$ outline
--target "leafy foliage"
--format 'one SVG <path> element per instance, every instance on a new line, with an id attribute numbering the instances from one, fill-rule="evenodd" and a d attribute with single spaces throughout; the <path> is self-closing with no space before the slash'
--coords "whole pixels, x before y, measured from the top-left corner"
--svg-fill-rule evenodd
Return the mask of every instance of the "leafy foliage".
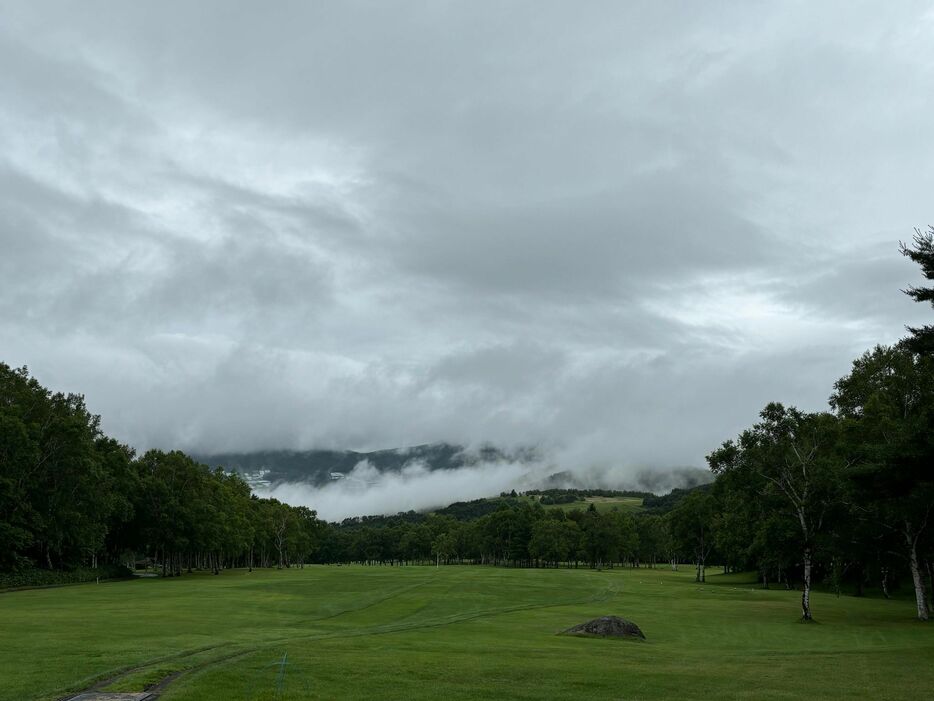
<path id="1" fill-rule="evenodd" d="M 30 377 L 26 368 L 14 369 L 0 363 L 0 572 L 12 573 L 10 581 L 59 581 L 72 575 L 37 575 L 35 570 L 78 572 L 101 565 L 159 561 L 165 574 L 178 574 L 193 567 L 217 569 L 228 564 L 251 564 L 255 552 L 263 565 L 275 561 L 281 566 L 310 559 L 316 547 L 319 524 L 312 511 L 253 496 L 248 485 L 238 476 L 207 468 L 181 452 L 149 451 L 141 456 L 100 432 L 99 418 L 88 411 L 81 395 L 52 393 Z"/>

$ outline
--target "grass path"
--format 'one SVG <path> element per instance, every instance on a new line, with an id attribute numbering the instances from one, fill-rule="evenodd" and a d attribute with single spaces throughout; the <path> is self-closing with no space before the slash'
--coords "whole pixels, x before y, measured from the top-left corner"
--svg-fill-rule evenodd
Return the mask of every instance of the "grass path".
<path id="1" fill-rule="evenodd" d="M 27 591 L 0 594 L 0 701 L 50 700 L 122 674 L 107 688 L 132 691 L 183 671 L 164 691 L 164 701 L 191 699 L 471 698 L 579 699 L 581 695 L 633 699 L 929 698 L 934 684 L 934 627 L 913 622 L 911 602 L 814 595 L 815 626 L 797 623 L 797 593 L 758 589 L 739 577 L 711 576 L 708 585 L 694 585 L 690 573 L 660 570 L 513 570 L 473 567 L 313 567 L 300 570 L 243 572 Z M 647 643 L 561 637 L 554 633 L 603 613 L 635 619 L 647 634 Z"/>

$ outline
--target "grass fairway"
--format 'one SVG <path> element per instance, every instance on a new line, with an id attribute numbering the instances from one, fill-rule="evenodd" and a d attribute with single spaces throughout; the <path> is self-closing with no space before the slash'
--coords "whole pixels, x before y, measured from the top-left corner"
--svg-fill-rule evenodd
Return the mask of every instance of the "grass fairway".
<path id="1" fill-rule="evenodd" d="M 630 513 L 641 511 L 643 503 L 643 499 L 639 497 L 607 497 L 595 496 L 593 497 L 587 497 L 585 501 L 564 504 L 546 505 L 543 508 L 559 508 L 565 511 L 570 511 L 575 509 L 584 510 L 588 509 L 592 503 L 598 512 L 603 513 L 615 510 L 625 513 Z"/>
<path id="2" fill-rule="evenodd" d="M 642 570 L 514 570 L 474 567 L 321 567 L 144 580 L 0 594 L 0 701 L 52 700 L 128 669 L 110 688 L 135 691 L 175 671 L 190 669 L 164 689 L 165 700 L 500 698 L 541 699 L 890 699 L 931 698 L 934 681 L 934 626 L 915 623 L 913 603 L 814 594 L 813 608 L 819 622 L 810 626 L 797 622 L 797 593 L 757 589 L 738 578 L 712 575 L 707 585 L 694 585 L 690 571 Z M 558 636 L 554 633 L 604 613 L 636 620 L 648 637 L 647 643 Z"/>
<path id="3" fill-rule="evenodd" d="M 592 496 L 580 501 L 558 504 L 546 504 L 542 505 L 544 509 L 560 509 L 566 511 L 580 510 L 585 512 L 592 503 L 599 513 L 609 512 L 615 509 L 624 513 L 634 513 L 642 510 L 644 500 L 640 497 L 630 497 L 616 496 L 612 497 Z M 540 503 L 536 497 L 525 496 L 520 498 L 530 503 Z"/>

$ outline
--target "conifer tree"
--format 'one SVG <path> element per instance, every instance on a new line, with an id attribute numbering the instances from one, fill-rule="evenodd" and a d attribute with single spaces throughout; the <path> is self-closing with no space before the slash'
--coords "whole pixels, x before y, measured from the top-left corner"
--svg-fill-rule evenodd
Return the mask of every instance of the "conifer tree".
<path id="1" fill-rule="evenodd" d="M 925 279 L 934 281 L 934 226 L 930 226 L 926 232 L 916 229 L 912 244 L 900 243 L 900 249 L 902 254 L 920 266 Z M 910 349 L 916 352 L 934 355 L 934 325 L 929 324 L 921 327 L 907 327 L 911 335 L 907 339 Z M 904 292 L 917 302 L 929 302 L 934 308 L 934 286 L 922 287 L 910 286 Z"/>

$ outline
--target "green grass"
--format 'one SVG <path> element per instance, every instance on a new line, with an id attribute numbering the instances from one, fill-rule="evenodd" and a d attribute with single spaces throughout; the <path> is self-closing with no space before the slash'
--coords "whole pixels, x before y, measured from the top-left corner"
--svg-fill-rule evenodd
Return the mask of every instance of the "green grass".
<path id="1" fill-rule="evenodd" d="M 560 508 L 566 511 L 577 509 L 584 510 L 588 509 L 592 502 L 598 512 L 603 513 L 611 511 L 615 509 L 625 513 L 640 511 L 642 508 L 643 499 L 635 497 L 605 497 L 595 496 L 593 497 L 587 497 L 584 501 L 565 504 L 545 505 L 544 508 Z"/>
<path id="2" fill-rule="evenodd" d="M 560 509 L 565 511 L 580 510 L 587 510 L 592 502 L 599 513 L 610 512 L 615 509 L 625 513 L 637 512 L 642 510 L 643 501 L 642 497 L 612 497 L 592 496 L 580 501 L 558 504 L 544 504 L 543 509 Z M 524 496 L 519 498 L 532 502 L 538 502 L 538 497 Z"/>
<path id="3" fill-rule="evenodd" d="M 793 699 L 808 698 L 887 699 L 930 698 L 934 682 L 934 626 L 913 621 L 913 602 L 814 595 L 815 625 L 798 623 L 796 592 L 759 589 L 742 577 L 711 575 L 706 585 L 694 585 L 690 571 L 646 570 L 533 570 L 467 567 L 318 567 L 311 568 L 107 583 L 0 594 L 0 701 L 54 699 L 123 670 L 133 670 L 110 688 L 136 691 L 174 671 L 189 670 L 169 686 L 162 699 L 173 700 L 500 698 L 535 699 Z M 558 636 L 559 631 L 602 614 L 617 614 L 635 620 L 647 634 L 647 643 Z"/>

